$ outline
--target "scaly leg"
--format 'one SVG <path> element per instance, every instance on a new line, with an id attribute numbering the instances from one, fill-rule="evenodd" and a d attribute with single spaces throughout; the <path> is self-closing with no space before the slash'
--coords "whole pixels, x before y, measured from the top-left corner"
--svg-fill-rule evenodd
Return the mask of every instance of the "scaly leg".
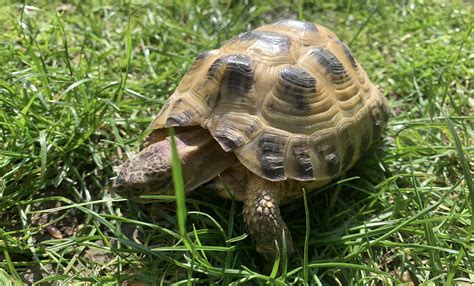
<path id="1" fill-rule="evenodd" d="M 279 206 L 279 192 L 278 183 L 267 181 L 253 174 L 249 176 L 248 185 L 245 194 L 244 206 L 243 213 L 245 222 L 249 232 L 256 245 L 257 251 L 269 260 L 275 260 L 283 251 L 283 242 L 286 246 L 287 254 L 291 254 L 293 251 L 292 239 L 287 227 L 281 216 Z"/>

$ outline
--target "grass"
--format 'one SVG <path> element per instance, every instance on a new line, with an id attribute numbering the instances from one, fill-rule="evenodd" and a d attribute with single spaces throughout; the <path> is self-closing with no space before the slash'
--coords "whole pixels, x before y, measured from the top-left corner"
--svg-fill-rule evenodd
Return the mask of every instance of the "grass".
<path id="1" fill-rule="evenodd" d="M 468 1 L 402 1 L 396 4 L 388 1 L 316 1 L 312 4 L 282 0 L 278 4 L 238 2 L 218 3 L 177 1 L 174 5 L 134 2 L 115 5 L 106 1 L 74 1 L 70 4 L 36 2 L 0 5 L 0 285 L 17 285 L 30 280 L 40 284 L 109 284 L 143 282 L 154 284 L 252 284 L 371 285 L 469 285 L 474 279 L 473 225 L 474 189 L 472 181 L 473 131 L 473 10 Z M 115 175 L 114 168 L 138 150 L 147 126 L 176 86 L 198 52 L 215 48 L 234 35 L 281 17 L 306 19 L 329 27 L 347 43 L 367 72 L 389 100 L 394 113 L 382 142 L 342 178 L 325 188 L 307 194 L 307 205 L 302 198 L 283 206 L 282 211 L 293 235 L 297 253 L 276 271 L 269 272 L 248 238 L 242 221 L 240 204 L 197 191 L 176 207 L 175 197 L 160 197 L 154 205 L 144 206 L 121 199 L 110 190 L 111 180 Z"/>

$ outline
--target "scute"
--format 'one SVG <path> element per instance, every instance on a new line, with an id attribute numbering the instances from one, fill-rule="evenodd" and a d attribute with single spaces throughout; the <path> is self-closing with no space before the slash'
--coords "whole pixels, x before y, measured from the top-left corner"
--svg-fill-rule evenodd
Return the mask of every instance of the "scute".
<path id="1" fill-rule="evenodd" d="M 353 165 L 374 141 L 378 140 L 388 119 L 387 102 L 368 78 L 365 72 L 345 43 L 339 40 L 336 35 L 325 27 L 297 20 L 281 20 L 235 36 L 219 49 L 200 54 L 150 128 L 156 130 L 171 126 L 188 126 L 199 125 L 208 130 L 225 152 L 234 152 L 241 163 L 252 172 L 270 181 L 280 181 L 288 179 L 325 182 L 339 175 Z M 151 133 L 149 142 L 162 136 Z"/>
<path id="2" fill-rule="evenodd" d="M 253 140 L 246 144 L 241 146 L 234 151 L 241 163 L 253 172 L 266 179 L 273 181 L 281 181 L 286 179 L 285 170 L 286 149 L 290 138 L 290 134 L 283 134 L 277 129 L 268 127 Z"/>
<path id="3" fill-rule="evenodd" d="M 239 97 L 247 95 L 251 89 L 253 85 L 254 81 L 254 72 L 252 66 L 252 60 L 250 57 L 243 55 L 231 55 L 227 60 L 226 73 L 222 79 L 221 90 L 221 94 L 225 94 L 229 96 Z"/>
<path id="4" fill-rule="evenodd" d="M 245 32 L 239 35 L 229 42 L 234 43 L 232 42 L 238 41 L 255 41 L 257 46 L 264 47 L 269 50 L 271 50 L 275 53 L 289 51 L 291 43 L 289 37 L 280 34 L 275 32 L 254 30 L 254 31 Z"/>
<path id="5" fill-rule="evenodd" d="M 263 128 L 263 124 L 257 116 L 248 115 L 244 116 L 240 113 L 231 113 L 227 114 L 214 114 L 209 121 L 206 126 L 214 136 L 214 137 L 225 151 L 232 151 L 238 147 L 249 142 L 259 134 Z"/>
<path id="6" fill-rule="evenodd" d="M 357 130 L 355 130 L 349 125 L 345 126 L 342 126 L 341 130 L 338 130 L 338 137 L 339 135 L 341 141 L 344 142 L 342 153 L 342 166 L 351 166 L 354 161 L 354 157 L 356 149 L 356 143 L 355 138 L 357 138 Z"/>
<path id="7" fill-rule="evenodd" d="M 286 173 L 288 177 L 296 179 L 303 181 L 307 181 L 314 180 L 314 156 L 311 151 L 309 147 L 309 138 L 306 136 L 293 136 L 290 141 L 288 148 L 288 156 L 286 156 Z"/>
<path id="8" fill-rule="evenodd" d="M 311 141 L 312 148 L 316 156 L 316 178 L 320 179 L 331 178 L 338 176 L 341 169 L 340 155 L 338 140 L 337 133 L 332 132 L 321 136 L 312 138 Z"/>
<path id="9" fill-rule="evenodd" d="M 313 32 L 317 32 L 318 30 L 316 26 L 312 23 L 311 22 L 301 21 L 289 19 L 282 19 L 284 20 L 280 20 L 275 23 L 275 26 L 285 26 L 293 29 L 295 32 L 299 33 L 308 32 L 306 31 Z"/>
<path id="10" fill-rule="evenodd" d="M 356 69 L 358 66 L 358 65 L 353 55 L 350 50 L 346 44 L 339 40 L 337 40 L 336 43 L 338 45 L 343 49 L 344 53 L 349 60 L 352 66 L 352 67 Z"/>
<path id="11" fill-rule="evenodd" d="M 226 43 L 222 48 L 225 52 L 230 52 L 237 50 L 241 51 L 247 55 L 265 62 L 273 64 L 294 63 L 294 58 L 292 54 L 291 55 L 292 41 L 289 36 L 274 31 L 256 30 L 247 32 L 243 33 L 235 37 Z"/>
<path id="12" fill-rule="evenodd" d="M 325 48 L 319 47 L 310 49 L 310 53 L 315 59 L 326 71 L 329 74 L 333 84 L 340 85 L 344 83 L 349 79 L 349 75 L 343 65 L 339 60 L 332 52 Z"/>
<path id="13" fill-rule="evenodd" d="M 303 115 L 307 114 L 311 109 L 310 103 L 312 98 L 314 98 L 316 94 L 316 79 L 303 69 L 292 66 L 285 66 L 281 72 L 276 86 L 275 95 L 287 104 L 289 108 L 294 110 L 294 111 L 303 113 Z"/>

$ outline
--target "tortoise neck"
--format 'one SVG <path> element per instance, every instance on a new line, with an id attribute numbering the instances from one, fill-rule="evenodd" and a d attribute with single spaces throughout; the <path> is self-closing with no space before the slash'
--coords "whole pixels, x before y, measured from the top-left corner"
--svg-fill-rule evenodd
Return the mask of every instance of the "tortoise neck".
<path id="1" fill-rule="evenodd" d="M 235 155 L 231 152 L 225 152 L 210 134 L 208 130 L 198 126 L 194 127 L 176 128 L 175 140 L 177 149 L 182 167 L 184 183 L 186 191 L 192 191 L 192 190 L 216 177 L 218 174 L 226 169 L 236 160 Z M 171 140 L 167 136 L 164 141 L 168 144 Z M 154 144 L 159 144 L 163 141 L 156 143 Z M 171 156 L 171 151 L 168 155 Z"/>

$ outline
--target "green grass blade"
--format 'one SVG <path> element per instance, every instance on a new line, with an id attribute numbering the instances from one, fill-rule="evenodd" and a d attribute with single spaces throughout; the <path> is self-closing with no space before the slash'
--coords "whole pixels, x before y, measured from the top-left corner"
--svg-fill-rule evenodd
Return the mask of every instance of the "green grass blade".
<path id="1" fill-rule="evenodd" d="M 190 241 L 187 235 L 186 223 L 187 215 L 186 201 L 186 197 L 182 172 L 180 160 L 176 145 L 174 129 L 169 127 L 168 134 L 170 139 L 172 154 L 172 176 L 173 184 L 175 192 L 176 200 L 176 213 L 179 231 L 184 244 L 189 251 L 194 252 L 194 246 Z"/>
<path id="2" fill-rule="evenodd" d="M 309 210 L 307 196 L 306 191 L 307 190 L 303 189 L 303 194 L 305 213 L 305 229 L 306 227 L 305 236 L 304 246 L 303 267 L 303 275 L 304 283 L 305 285 L 309 285 L 309 277 L 308 279 L 309 274 L 308 259 L 308 253 L 311 229 L 310 228 L 310 223 Z"/>
<path id="3" fill-rule="evenodd" d="M 47 137 L 46 130 L 41 130 L 39 133 L 40 152 L 41 164 L 41 177 L 43 181 L 44 179 L 46 174 L 47 154 L 48 150 L 47 141 Z"/>
<path id="4" fill-rule="evenodd" d="M 441 109 L 446 120 L 448 124 L 449 130 L 454 141 L 459 159 L 465 184 L 466 184 L 468 191 L 468 195 L 470 200 L 471 218 L 470 231 L 465 240 L 466 245 L 470 245 L 472 236 L 474 232 L 474 186 L 470 169 L 470 165 L 458 135 L 449 117 L 443 109 Z M 461 261 L 464 258 L 466 249 L 462 247 L 459 252 L 454 262 L 448 272 L 448 275 L 446 281 L 446 285 L 453 285 L 453 280 L 457 270 Z"/>

